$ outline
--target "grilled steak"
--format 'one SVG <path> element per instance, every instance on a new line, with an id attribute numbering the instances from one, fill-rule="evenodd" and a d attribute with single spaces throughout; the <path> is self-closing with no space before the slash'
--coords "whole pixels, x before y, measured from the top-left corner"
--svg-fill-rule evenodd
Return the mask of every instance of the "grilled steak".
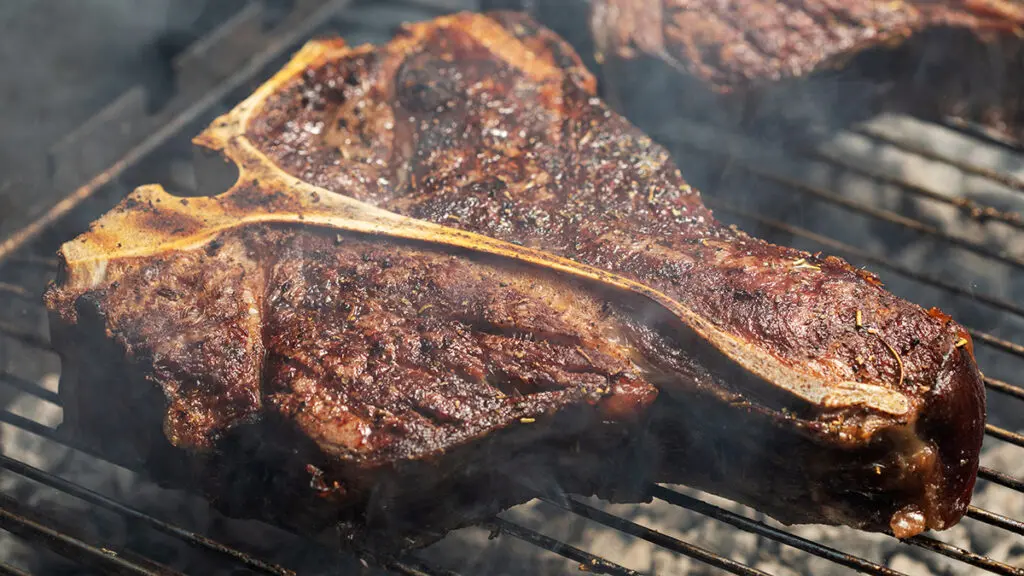
<path id="1" fill-rule="evenodd" d="M 637 374 L 624 345 L 611 343 L 616 325 L 601 312 L 602 300 L 557 277 L 534 281 L 532 270 L 477 262 L 434 250 L 292 226 L 252 225 L 219 235 L 203 248 L 110 263 L 104 284 L 87 292 L 63 292 L 52 300 L 77 327 L 59 340 L 70 361 L 61 392 L 70 406 L 65 423 L 125 464 L 147 466 L 155 478 L 171 486 L 192 486 L 209 493 L 228 514 L 267 518 L 296 529 L 312 531 L 350 516 L 354 505 L 374 502 L 369 523 L 400 535 L 448 528 L 514 503 L 517 487 L 497 474 L 540 488 L 563 484 L 583 493 L 616 467 L 611 453 L 625 442 L 658 392 Z M 554 476 L 561 469 L 583 472 L 563 481 Z M 579 449 L 599 442 L 607 452 Z M 107 329 L 112 339 L 96 340 Z"/>
<path id="2" fill-rule="evenodd" d="M 625 500 L 643 499 L 647 481 L 687 483 L 749 503 L 785 522 L 825 522 L 907 535 L 955 524 L 966 510 L 975 479 L 984 421 L 984 395 L 969 336 L 947 316 L 895 298 L 874 276 L 847 263 L 765 243 L 718 223 L 683 179 L 665 151 L 595 98 L 595 82 L 566 43 L 521 15 L 458 15 L 406 27 L 387 46 L 349 48 L 340 39 L 311 42 L 273 78 L 195 140 L 225 155 L 240 169 L 236 184 L 216 197 L 175 198 L 156 186 L 142 187 L 61 250 L 63 274 L 47 294 L 56 344 L 66 361 L 61 388 L 70 432 L 173 485 L 197 485 L 231 514 L 258 516 L 310 531 L 340 520 L 363 531 L 424 540 L 552 488 Z"/>
<path id="3" fill-rule="evenodd" d="M 731 2 L 680 0 L 568 0 L 540 6 L 549 18 L 568 29 L 579 28 L 579 20 L 589 12 L 594 48 L 609 68 L 608 87 L 630 116 L 653 122 L 663 121 L 666 113 L 711 115 L 720 121 L 744 123 L 763 134 L 793 137 L 794 130 L 847 123 L 884 110 L 900 111 L 932 119 L 953 116 L 994 130 L 1003 136 L 1019 139 L 1024 133 L 1024 87 L 1019 78 L 1024 66 L 1024 6 L 1007 0 L 857 0 L 853 1 L 817 0 L 748 0 Z"/>

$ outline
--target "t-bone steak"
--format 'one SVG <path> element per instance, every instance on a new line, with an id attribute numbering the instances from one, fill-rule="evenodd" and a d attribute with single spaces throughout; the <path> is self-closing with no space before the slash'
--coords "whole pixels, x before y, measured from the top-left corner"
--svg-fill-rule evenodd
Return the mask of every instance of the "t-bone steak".
<path id="1" fill-rule="evenodd" d="M 950 527 L 965 513 L 974 486 L 984 425 L 984 392 L 969 335 L 946 315 L 901 300 L 884 290 L 878 278 L 843 261 L 766 243 L 716 221 L 661 148 L 595 97 L 595 81 L 566 42 L 520 14 L 460 14 L 403 27 L 387 45 L 348 47 L 339 39 L 311 41 L 265 85 L 197 137 L 196 143 L 226 156 L 240 171 L 231 189 L 210 197 L 175 197 L 155 185 L 141 187 L 61 249 L 62 273 L 47 294 L 54 340 L 65 361 L 60 389 L 68 434 L 170 485 L 198 488 L 230 515 L 259 517 L 308 532 L 335 524 L 409 545 L 421 543 L 541 493 L 561 491 L 643 501 L 650 482 L 686 483 L 751 505 L 784 522 L 843 524 L 904 535 Z"/>

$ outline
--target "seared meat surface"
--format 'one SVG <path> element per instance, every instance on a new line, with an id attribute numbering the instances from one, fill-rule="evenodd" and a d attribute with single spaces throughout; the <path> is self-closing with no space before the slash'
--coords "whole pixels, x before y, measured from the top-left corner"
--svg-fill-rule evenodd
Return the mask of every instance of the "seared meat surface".
<path id="1" fill-rule="evenodd" d="M 1024 6 L 1007 0 L 857 0 L 853 1 L 797 0 L 692 1 L 688 0 L 595 0 L 567 2 L 577 9 L 577 19 L 589 11 L 595 49 L 610 62 L 609 89 L 617 94 L 632 113 L 643 114 L 643 104 L 675 107 L 676 113 L 714 108 L 727 119 L 751 122 L 764 131 L 783 120 L 787 131 L 809 120 L 824 123 L 851 121 L 884 110 L 897 110 L 933 119 L 952 116 L 980 124 L 1017 139 L 1024 133 L 1024 88 L 1019 79 L 1024 66 Z M 662 61 L 678 76 L 671 94 L 639 90 L 635 82 L 651 71 L 640 72 L 636 60 Z"/>
<path id="2" fill-rule="evenodd" d="M 95 366 L 100 358 L 111 360 L 99 373 L 141 372 L 142 381 L 90 382 L 89 386 L 124 386 L 117 394 L 89 397 L 79 383 L 68 425 L 81 426 L 120 461 L 158 467 L 157 479 L 202 487 L 236 515 L 264 514 L 296 528 L 310 529 L 338 519 L 340 510 L 370 499 L 385 499 L 384 514 L 400 477 L 412 499 L 437 499 L 428 487 L 503 469 L 529 482 L 527 460 L 541 460 L 552 445 L 571 450 L 583 431 L 604 439 L 611 450 L 626 429 L 639 423 L 658 391 L 639 376 L 600 299 L 554 277 L 539 282 L 528 268 L 479 264 L 461 256 L 323 231 L 254 226 L 221 236 L 205 248 L 117 264 L 107 275 L 117 281 L 55 305 L 79 323 L 79 332 L 110 332 L 120 353 L 93 350 L 78 336 L 62 346 L 84 356 L 73 363 Z M 192 463 L 167 450 L 167 443 L 201 455 Z M 489 482 L 477 490 L 485 499 L 506 497 Z M 282 477 L 265 484 L 260 467 L 283 470 Z M 146 440 L 125 442 L 125 420 Z M 162 392 L 162 398 L 137 398 L 143 392 Z M 161 414 L 132 416 L 142 407 Z M 428 516 L 414 521 L 428 528 L 433 519 Z M 416 464 L 429 461 L 429 475 Z M 161 419 L 166 440 L 158 438 Z M 65 398 L 76 390 L 65 385 Z"/>
<path id="3" fill-rule="evenodd" d="M 487 16 L 462 14 L 404 28 L 388 46 L 348 48 L 340 40 L 312 42 L 269 82 L 196 139 L 238 164 L 241 174 L 232 189 L 216 197 L 175 199 L 157 187 L 142 187 L 62 251 L 64 276 L 47 294 L 56 340 L 68 363 L 61 386 L 68 412 L 66 426 L 101 446 L 121 441 L 122 460 L 140 462 L 167 482 L 198 484 L 228 511 L 312 530 L 338 520 L 392 534 L 439 533 L 528 498 L 537 485 L 622 499 L 642 499 L 645 481 L 688 483 L 756 506 L 783 521 L 839 523 L 906 536 L 958 522 L 971 498 L 984 424 L 984 396 L 969 337 L 949 316 L 896 299 L 874 276 L 847 263 L 769 244 L 718 223 L 676 169 L 666 152 L 595 97 L 595 81 L 565 42 L 523 16 L 500 12 Z M 109 364 L 131 375 L 109 392 Z"/>

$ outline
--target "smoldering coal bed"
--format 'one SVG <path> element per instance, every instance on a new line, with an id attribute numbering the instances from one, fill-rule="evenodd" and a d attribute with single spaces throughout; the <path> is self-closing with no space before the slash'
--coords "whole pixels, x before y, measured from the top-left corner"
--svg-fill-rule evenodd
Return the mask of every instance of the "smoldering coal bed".
<path id="1" fill-rule="evenodd" d="M 1024 342 L 1024 310 L 1015 304 L 1024 292 L 1024 225 L 1010 215 L 1024 212 L 1024 152 L 946 127 L 888 115 L 835 135 L 801 153 L 768 150 L 742 135 L 725 133 L 689 117 L 668 118 L 648 131 L 672 150 L 688 178 L 699 187 L 720 218 L 772 241 L 844 256 L 879 273 L 891 291 L 925 306 L 940 306 L 975 331 L 979 362 L 989 380 L 990 429 L 982 459 L 984 468 L 969 517 L 953 529 L 903 543 L 887 536 L 825 526 L 784 527 L 751 510 L 684 487 L 658 487 L 651 505 L 611 505 L 546 491 L 550 496 L 507 511 L 489 525 L 461 530 L 409 558 L 379 560 L 401 573 L 521 574 L 570 572 L 677 574 L 839 574 L 860 571 L 879 574 L 1024 574 L 1024 437 L 1023 349 L 1013 342 Z M 0 275 L 0 398 L 0 433 L 3 444 L 0 509 L 2 572 L 50 574 L 117 571 L 130 574 L 183 573 L 347 573 L 378 570 L 330 546 L 331 533 L 314 543 L 259 523 L 224 519 L 196 496 L 158 488 L 132 472 L 70 447 L 75 441 L 54 433 L 62 415 L 55 393 L 61 364 L 46 346 L 47 322 L 38 298 L 55 271 L 54 248 L 136 184 L 161 180 L 177 191 L 188 192 L 196 181 L 188 139 L 206 120 L 228 108 L 279 64 L 282 57 L 312 34 L 341 34 L 353 43 L 384 40 L 397 22 L 426 19 L 467 2 L 336 3 L 332 10 L 284 42 L 221 96 L 189 116 L 171 115 L 177 127 L 135 156 L 113 178 L 62 219 L 46 220 L 41 235 L 4 259 Z"/>

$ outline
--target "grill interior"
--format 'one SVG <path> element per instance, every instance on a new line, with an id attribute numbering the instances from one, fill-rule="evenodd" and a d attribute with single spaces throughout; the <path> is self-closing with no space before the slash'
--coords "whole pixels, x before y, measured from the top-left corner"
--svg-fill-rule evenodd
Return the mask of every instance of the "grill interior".
<path id="1" fill-rule="evenodd" d="M 54 251 L 139 183 L 162 182 L 170 192 L 186 193 L 195 188 L 190 137 L 256 87 L 310 36 L 340 34 L 351 44 L 386 41 L 396 24 L 475 6 L 470 0 L 407 0 L 400 2 L 298 0 L 272 25 L 267 25 L 267 4 L 251 3 L 179 58 L 177 92 L 156 112 L 142 105 L 146 95 L 131 90 L 53 148 L 50 195 L 38 194 L 38 205 L 4 220 L 0 241 L 0 423 L 4 453 L 0 457 L 0 526 L 6 549 L 0 574 L 100 572 L 123 574 L 233 573 L 347 573 L 358 570 L 415 574 L 561 572 L 571 568 L 606 574 L 677 573 L 791 574 L 795 573 L 942 574 L 994 573 L 1024 576 L 1024 382 L 1024 308 L 1015 303 L 1024 295 L 1024 221 L 1024 151 L 963 125 L 933 125 L 903 117 L 879 117 L 808 149 L 779 151 L 689 118 L 662 119 L 646 130 L 673 151 L 684 173 L 719 216 L 771 241 L 837 254 L 880 273 L 891 291 L 925 306 L 940 306 L 970 328 L 989 391 L 989 421 L 975 501 L 961 525 L 947 532 L 900 540 L 841 528 L 785 527 L 745 507 L 682 487 L 651 486 L 652 505 L 615 505 L 553 493 L 511 510 L 480 527 L 458 531 L 439 544 L 403 558 L 357 558 L 332 548 L 328 534 L 318 543 L 261 524 L 223 519 L 194 496 L 160 489 L 84 450 L 55 430 L 61 415 L 56 389 L 59 361 L 50 350 L 40 295 L 56 270 Z"/>

